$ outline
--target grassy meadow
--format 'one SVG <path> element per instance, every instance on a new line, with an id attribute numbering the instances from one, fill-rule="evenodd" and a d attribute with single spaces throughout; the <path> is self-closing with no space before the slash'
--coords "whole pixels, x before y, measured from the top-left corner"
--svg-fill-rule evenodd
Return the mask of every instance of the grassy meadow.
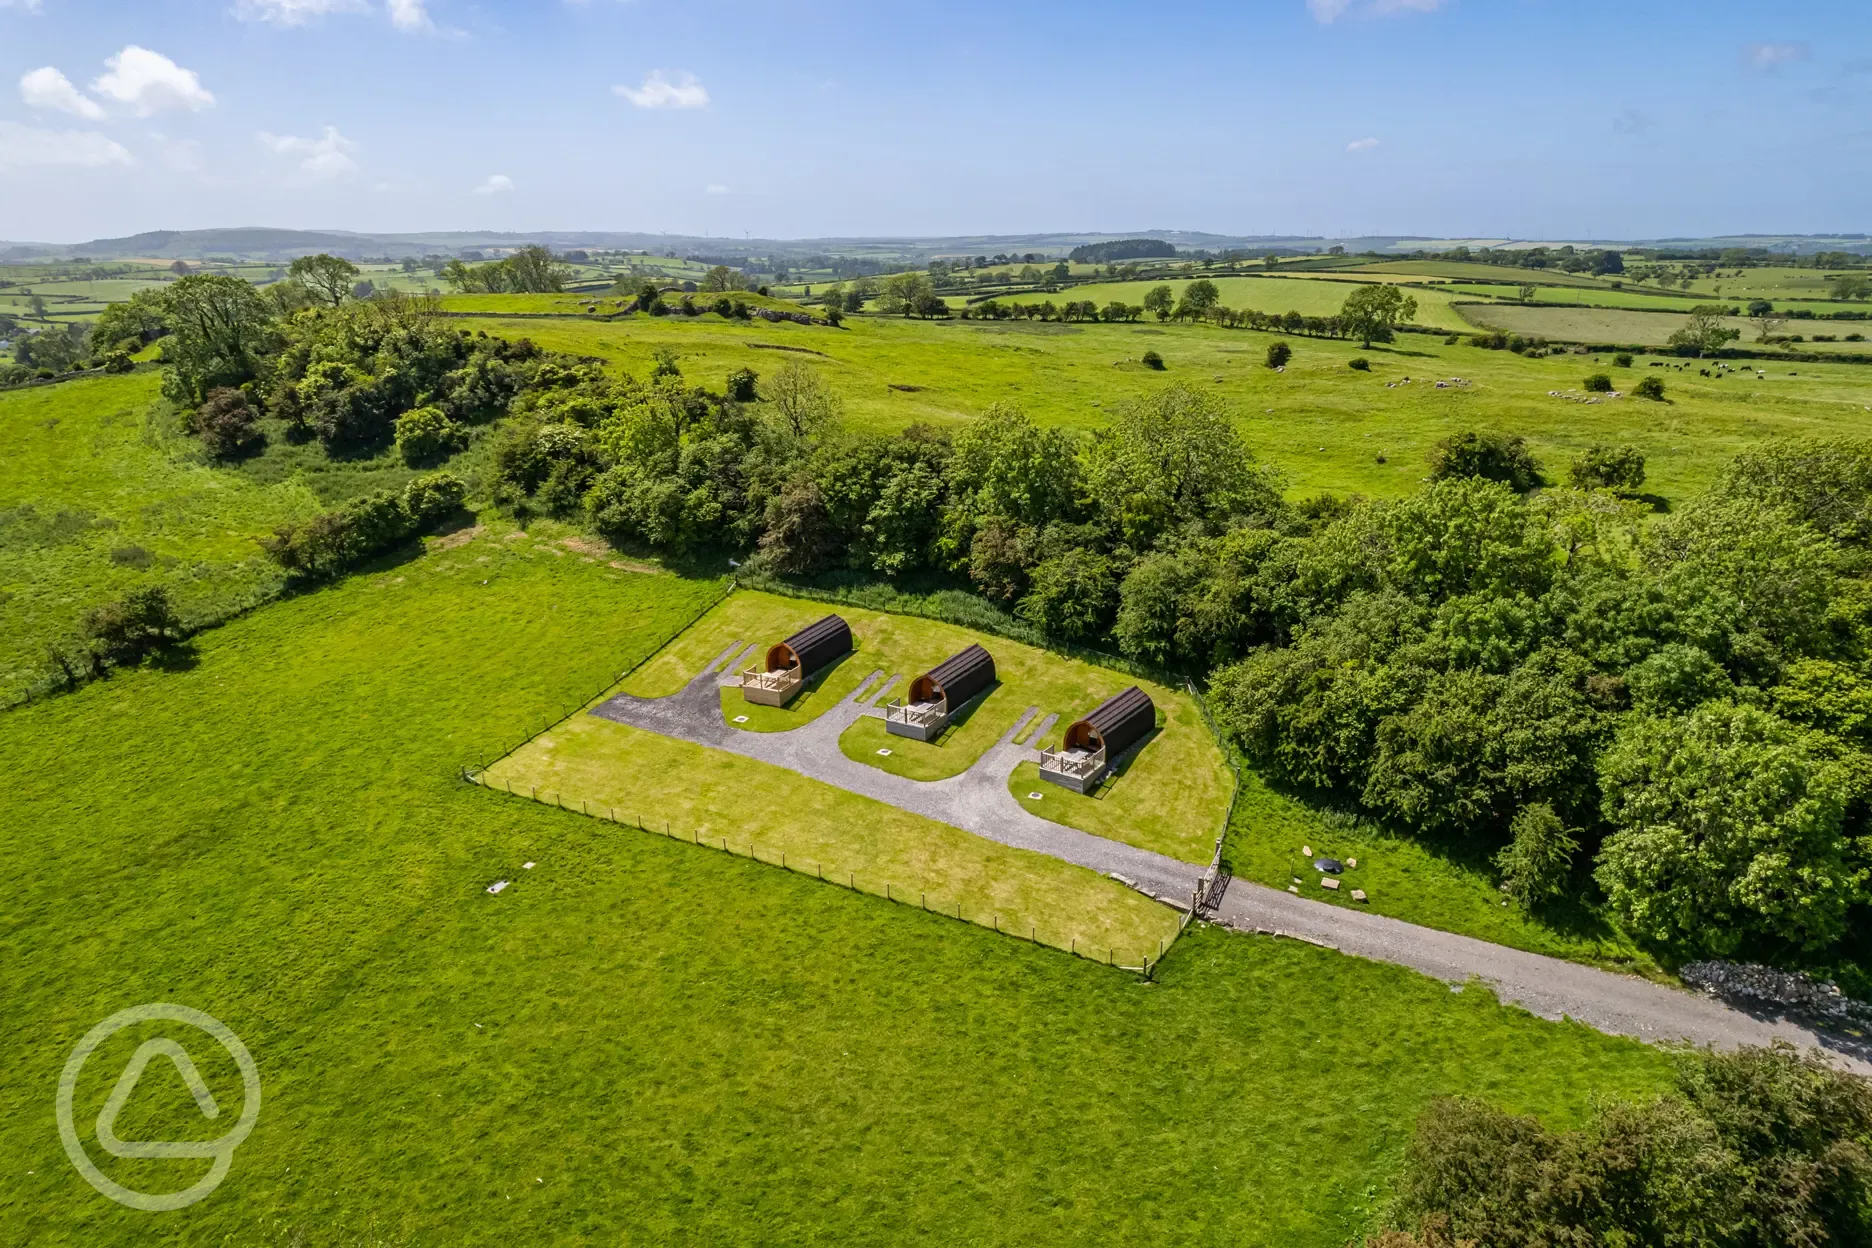
<path id="1" fill-rule="evenodd" d="M 1805 364 L 1758 381 L 1706 379 L 1672 370 L 1665 405 L 1633 400 L 1589 406 L 1554 400 L 1548 391 L 1579 388 L 1589 373 L 1612 370 L 1610 359 L 1570 354 L 1533 359 L 1416 333 L 1367 349 L 1350 342 L 1188 325 L 1073 325 L 853 317 L 842 327 L 728 322 L 712 315 L 692 319 L 633 317 L 617 320 L 476 318 L 476 327 L 601 359 L 642 376 L 661 346 L 678 351 L 686 377 L 718 389 L 729 370 L 745 367 L 768 373 L 789 357 L 810 362 L 842 396 L 849 426 L 891 432 L 918 422 L 953 428 L 995 402 L 1014 402 L 1042 421 L 1085 430 L 1101 429 L 1123 402 L 1175 382 L 1211 389 L 1229 406 L 1256 454 L 1283 470 L 1293 497 L 1329 491 L 1395 498 L 1419 487 L 1432 444 L 1458 430 L 1487 426 L 1526 437 L 1554 480 L 1564 480 L 1567 462 L 1592 443 L 1630 443 L 1647 454 L 1647 491 L 1677 501 L 1703 489 L 1738 450 L 1777 436 L 1834 436 L 1862 430 L 1872 374 L 1855 365 Z M 1281 374 L 1264 367 L 1265 347 L 1278 338 L 1292 344 L 1296 357 Z M 1161 373 L 1137 363 L 1145 350 L 1157 350 L 1167 362 Z M 1454 376 L 1471 384 L 1438 390 L 1432 382 Z M 1355 356 L 1371 361 L 1370 373 L 1346 367 Z M 1631 378 L 1649 372 L 1641 359 Z"/>
<path id="2" fill-rule="evenodd" d="M 1476 324 L 1522 334 L 1556 339 L 1654 347 L 1667 346 L 1671 336 L 1688 322 L 1689 308 L 1675 312 L 1603 307 L 1590 308 L 1550 307 L 1516 303 L 1462 304 L 1460 310 Z M 1872 341 L 1844 341 L 1846 334 L 1867 333 L 1865 321 L 1789 321 L 1776 332 L 1780 334 L 1797 333 L 1809 338 L 1816 333 L 1834 335 L 1840 341 L 1802 344 L 1795 349 L 1856 354 L 1872 351 Z M 1747 317 L 1723 317 L 1721 323 L 1741 334 L 1739 345 L 1752 345 L 1759 331 Z"/>
<path id="3" fill-rule="evenodd" d="M 1357 282 L 1325 276 L 1271 276 L 1224 276 L 1211 279 L 1218 288 L 1221 304 L 1234 309 L 1253 309 L 1280 315 L 1292 310 L 1306 316 L 1330 316 L 1338 314 Z M 1074 286 L 1055 293 L 1024 293 L 997 298 L 1003 303 L 1026 304 L 1091 300 L 1101 307 L 1114 300 L 1140 306 L 1147 292 L 1159 285 L 1168 285 L 1179 297 L 1192 278 L 1161 281 L 1105 282 Z M 1461 330 L 1469 324 L 1450 307 L 1450 298 L 1435 290 L 1413 289 L 1407 293 L 1419 302 L 1415 323 L 1439 329 Z"/>
<path id="4" fill-rule="evenodd" d="M 1648 1096 L 1669 1082 L 1667 1058 L 1637 1043 L 1545 1021 L 1409 972 L 1290 942 L 1194 930 L 1174 949 L 1154 982 L 788 871 L 462 783 L 456 768 L 554 717 L 707 608 L 717 584 L 635 573 L 556 541 L 490 530 L 268 607 L 199 637 L 188 665 L 131 671 L 0 717 L 0 842 L 14 875 L 0 919 L 0 1035 L 10 1074 L 0 1091 L 0 1222 L 19 1245 L 395 1243 L 1153 1242 L 1192 1235 L 1202 1242 L 1335 1248 L 1372 1227 L 1416 1117 L 1433 1096 L 1465 1092 L 1572 1127 L 1599 1096 Z M 187 1002 L 227 1023 L 256 1055 L 265 1104 L 224 1185 L 204 1203 L 153 1219 L 97 1196 L 64 1160 L 50 1108 L 60 1069 L 79 1035 L 111 1012 L 145 1001 Z M 189 1099 L 152 1079 L 126 1120 L 131 1138 L 192 1138 L 203 1126 Z M 96 1055 L 76 1090 L 83 1135 L 135 1043 L 133 1030 Z M 105 1159 L 109 1174 L 162 1191 L 194 1181 L 202 1163 Z M 231 1069 L 190 1046 L 223 1107 L 240 1100 Z"/>
<path id="5" fill-rule="evenodd" d="M 297 478 L 261 485 L 207 463 L 196 444 L 178 431 L 171 411 L 159 398 L 160 374 L 144 372 L 0 392 L 0 438 L 7 450 L 0 475 L 0 700 L 17 699 L 43 670 L 45 647 L 71 632 L 86 609 L 144 585 L 165 585 L 184 619 L 212 618 L 273 595 L 281 576 L 252 539 L 278 524 L 319 511 L 318 499 Z"/>

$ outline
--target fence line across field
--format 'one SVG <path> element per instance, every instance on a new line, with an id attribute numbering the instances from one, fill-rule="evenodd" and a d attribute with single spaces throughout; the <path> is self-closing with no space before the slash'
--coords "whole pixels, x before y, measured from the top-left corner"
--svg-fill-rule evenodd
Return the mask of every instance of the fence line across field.
<path id="1" fill-rule="evenodd" d="M 931 905 L 926 890 L 908 890 L 888 880 L 882 884 L 882 892 L 859 886 L 854 871 L 847 870 L 844 883 L 825 873 L 825 863 L 809 860 L 810 868 L 781 851 L 777 859 L 760 857 L 756 841 L 749 840 L 744 853 L 725 836 L 702 837 L 699 830 L 692 830 L 687 838 L 693 845 L 711 848 L 901 905 L 910 906 L 913 893 L 916 908 L 1019 938 L 1019 932 L 1002 926 L 998 912 L 967 916 L 960 900 L 955 901 L 953 913 L 943 904 Z M 1170 946 L 1170 940 L 1160 940 L 1156 956 L 1144 955 L 1136 965 L 1117 962 L 1115 946 L 1105 946 L 1106 958 L 1100 959 L 1096 944 L 1079 950 L 1077 936 L 1069 937 L 1066 944 L 1039 940 L 1037 924 L 1029 924 L 1028 942 L 1151 978 Z M 569 810 L 562 793 L 552 790 L 542 795 L 536 786 L 528 786 L 524 793 L 514 788 L 510 780 L 498 785 L 487 777 L 485 769 L 462 768 L 461 779 L 489 790 Z M 680 841 L 686 838 L 666 820 L 660 830 L 639 815 L 620 818 L 614 807 L 592 808 L 587 799 L 581 799 L 581 812 L 613 823 Z M 1192 917 L 1185 913 L 1178 922 L 1179 936 Z"/>

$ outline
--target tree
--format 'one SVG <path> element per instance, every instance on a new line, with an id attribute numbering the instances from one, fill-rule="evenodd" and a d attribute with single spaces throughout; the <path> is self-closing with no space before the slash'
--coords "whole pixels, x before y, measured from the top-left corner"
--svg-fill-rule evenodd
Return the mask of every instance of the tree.
<path id="1" fill-rule="evenodd" d="M 1596 874 L 1611 904 L 1634 933 L 1683 950 L 1729 957 L 1753 942 L 1783 942 L 1796 948 L 1819 949 L 1843 934 L 1848 909 L 1867 898 L 1867 868 L 1858 845 L 1844 833 L 1845 811 L 1865 796 L 1866 780 L 1825 741 L 1755 707 L 1709 702 L 1681 718 L 1636 717 L 1621 731 L 1601 763 L 1604 818 L 1616 829 L 1600 851 Z"/>
<path id="2" fill-rule="evenodd" d="M 1665 386 L 1662 378 L 1655 376 L 1646 376 L 1638 381 L 1633 388 L 1632 393 L 1636 397 L 1654 401 L 1665 401 Z"/>
<path id="3" fill-rule="evenodd" d="M 1410 321 L 1417 312 L 1416 300 L 1405 296 L 1398 286 L 1391 284 L 1358 286 L 1347 298 L 1339 316 L 1340 323 L 1347 335 L 1358 339 L 1368 348 L 1376 341 L 1392 341 L 1394 325 Z"/>
<path id="4" fill-rule="evenodd" d="M 1050 636 L 1069 642 L 1091 643 L 1106 635 L 1116 606 L 1118 584 L 1109 558 L 1083 548 L 1075 548 L 1034 568 L 1030 589 L 1016 609 L 1018 614 Z"/>
<path id="5" fill-rule="evenodd" d="M 134 590 L 120 599 L 90 609 L 82 616 L 79 632 L 96 660 L 122 665 L 136 663 L 151 651 L 181 636 L 181 625 L 164 586 L 157 585 Z"/>
<path id="6" fill-rule="evenodd" d="M 1442 439 L 1433 448 L 1429 457 L 1431 478 L 1438 481 L 1459 478 L 1477 478 L 1504 483 L 1517 492 L 1524 493 L 1542 484 L 1540 467 L 1522 437 L 1491 431 L 1465 431 Z"/>
<path id="7" fill-rule="evenodd" d="M 1580 843 L 1548 803 L 1540 802 L 1521 808 L 1511 823 L 1512 842 L 1496 855 L 1495 863 L 1503 878 L 1503 890 L 1524 909 L 1532 909 L 1564 894 L 1572 871 L 1573 857 Z"/>
<path id="8" fill-rule="evenodd" d="M 265 441 L 258 423 L 259 415 L 252 407 L 245 393 L 238 389 L 222 388 L 209 393 L 206 401 L 190 415 L 189 428 L 216 458 L 232 459 L 255 450 Z"/>
<path id="9" fill-rule="evenodd" d="M 135 352 L 169 332 L 162 316 L 162 292 L 157 289 L 144 289 L 137 292 L 128 300 L 108 305 L 99 316 L 93 327 L 92 336 L 100 348 Z"/>
<path id="10" fill-rule="evenodd" d="M 824 381 L 817 371 L 802 361 L 789 360 L 772 374 L 766 388 L 768 401 L 783 430 L 796 439 L 809 439 L 834 426 L 842 412 L 842 400 Z"/>
<path id="11" fill-rule="evenodd" d="M 1259 466 L 1216 396 L 1176 384 L 1124 407 L 1110 431 L 1092 445 L 1088 466 L 1088 493 L 1100 501 L 1118 538 L 1141 550 L 1167 531 L 1219 532 L 1235 519 L 1256 515 L 1271 516 L 1281 509 L 1274 476 Z"/>
<path id="12" fill-rule="evenodd" d="M 1836 300 L 1857 300 L 1872 298 L 1872 278 L 1862 274 L 1841 274 L 1832 279 L 1830 290 L 1831 297 Z"/>
<path id="13" fill-rule="evenodd" d="M 361 272 L 356 265 L 345 259 L 321 253 L 316 255 L 302 256 L 293 261 L 288 270 L 289 278 L 299 283 L 317 299 L 333 307 L 340 306 L 352 293 Z"/>
<path id="14" fill-rule="evenodd" d="M 918 272 L 906 272 L 893 275 L 885 280 L 879 299 L 879 310 L 887 314 L 907 316 L 920 312 L 928 298 L 934 298 L 934 288 L 925 274 Z"/>
<path id="15" fill-rule="evenodd" d="M 1175 304 L 1175 296 L 1171 286 L 1164 284 L 1153 288 L 1144 295 L 1142 306 L 1146 312 L 1154 314 L 1159 321 L 1167 320 L 1173 311 Z"/>
<path id="16" fill-rule="evenodd" d="M 1597 373 L 1588 376 L 1583 383 L 1586 391 L 1596 393 L 1609 393 L 1614 389 L 1611 377 L 1607 374 Z"/>
<path id="17" fill-rule="evenodd" d="M 1266 363 L 1269 368 L 1282 368 L 1291 360 L 1293 352 L 1289 344 L 1284 341 L 1277 341 L 1269 344 L 1266 353 Z"/>
<path id="18" fill-rule="evenodd" d="M 751 368 L 742 367 L 731 371 L 726 379 L 726 392 L 728 397 L 737 402 L 752 402 L 758 399 L 757 387 L 759 374 Z"/>
<path id="19" fill-rule="evenodd" d="M 1532 284 L 1524 284 L 1519 287 L 1518 292 L 1519 299 L 1524 303 L 1531 302 L 1535 299 L 1537 292 L 1537 287 Z"/>
<path id="20" fill-rule="evenodd" d="M 1594 443 L 1571 463 L 1570 474 L 1573 485 L 1580 489 L 1608 489 L 1626 493 L 1635 492 L 1645 481 L 1645 455 L 1634 446 L 1612 447 Z"/>
<path id="21" fill-rule="evenodd" d="M 1685 325 L 1670 336 L 1669 345 L 1692 350 L 1699 356 L 1719 350 L 1729 342 L 1740 337 L 1740 331 L 1726 326 L 1725 319 L 1729 314 L 1729 309 L 1720 305 L 1698 305 L 1691 312 Z"/>
<path id="22" fill-rule="evenodd" d="M 699 286 L 701 291 L 711 293 L 745 290 L 747 283 L 744 275 L 726 265 L 718 265 L 710 269 Z"/>
<path id="23" fill-rule="evenodd" d="M 1759 299 L 1749 302 L 1747 314 L 1757 329 L 1757 342 L 1765 343 L 1785 325 L 1788 318 L 1784 315 L 1777 313 L 1774 304 L 1768 300 Z"/>
<path id="24" fill-rule="evenodd" d="M 1182 296 L 1182 306 L 1188 309 L 1193 316 L 1199 317 L 1209 309 L 1217 305 L 1220 297 L 1219 289 L 1214 282 L 1207 279 L 1199 279 L 1188 284 L 1184 289 Z"/>
<path id="25" fill-rule="evenodd" d="M 407 464 L 418 465 L 446 454 L 461 445 L 464 439 L 464 431 L 435 406 L 424 406 L 406 412 L 397 419 L 395 425 L 395 440 L 398 451 Z"/>
<path id="26" fill-rule="evenodd" d="M 162 319 L 173 329 L 164 354 L 170 365 L 163 383 L 164 394 L 180 406 L 197 407 L 214 388 L 236 387 L 261 376 L 278 335 L 265 300 L 250 283 L 232 276 L 194 273 L 167 286 L 162 295 Z"/>

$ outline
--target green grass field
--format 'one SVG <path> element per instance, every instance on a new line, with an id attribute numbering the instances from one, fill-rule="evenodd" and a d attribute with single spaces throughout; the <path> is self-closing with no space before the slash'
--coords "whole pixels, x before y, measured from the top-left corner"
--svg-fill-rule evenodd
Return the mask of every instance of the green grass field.
<path id="1" fill-rule="evenodd" d="M 545 347 L 595 356 L 643 376 L 658 346 L 677 350 L 686 377 L 718 389 L 736 367 L 768 373 L 789 357 L 802 359 L 819 369 L 844 398 L 848 425 L 890 432 L 918 422 L 953 428 L 996 401 L 1019 403 L 1039 420 L 1088 431 L 1103 428 L 1119 404 L 1176 381 L 1212 390 L 1227 404 L 1256 454 L 1283 469 L 1294 497 L 1327 491 L 1396 498 L 1419 487 L 1434 442 L 1464 428 L 1489 427 L 1525 436 L 1558 480 L 1571 458 L 1593 442 L 1633 443 L 1647 455 L 1648 491 L 1677 501 L 1705 487 L 1734 453 L 1770 437 L 1841 435 L 1862 429 L 1868 377 L 1857 365 L 1808 364 L 1753 386 L 1671 373 L 1669 404 L 1560 404 L 1547 391 L 1574 388 L 1610 361 L 1571 355 L 1532 359 L 1414 333 L 1368 350 L 1353 342 L 1290 337 L 1296 359 L 1279 375 L 1264 367 L 1264 353 L 1277 335 L 1185 325 L 1067 325 L 916 320 L 865 316 L 848 319 L 844 328 L 728 323 L 716 319 L 636 318 L 610 323 L 549 319 L 476 322 L 491 333 L 530 337 Z M 1168 366 L 1159 374 L 1134 363 L 1146 348 L 1160 351 Z M 1468 387 L 1437 390 L 1425 380 L 1467 378 Z M 1373 371 L 1358 374 L 1345 366 L 1356 355 L 1370 359 Z"/>
<path id="2" fill-rule="evenodd" d="M 1646 346 L 1667 346 L 1671 335 L 1688 321 L 1688 311 L 1677 313 L 1609 308 L 1542 307 L 1520 303 L 1463 304 L 1459 310 L 1475 324 L 1554 340 Z M 1846 334 L 1867 332 L 1863 322 L 1790 321 L 1777 332 L 1785 334 L 1829 333 L 1843 339 Z M 1853 354 L 1872 351 L 1872 342 L 1835 341 L 1831 343 L 1807 344 L 1799 348 Z M 1739 345 L 1753 346 L 1758 330 L 1746 317 L 1725 317 L 1722 323 L 1740 333 Z"/>
<path id="3" fill-rule="evenodd" d="M 165 585 L 185 620 L 215 617 L 278 592 L 280 575 L 252 539 L 279 524 L 318 511 L 318 499 L 295 478 L 261 486 L 205 462 L 194 442 L 175 429 L 169 409 L 158 401 L 159 373 L 85 379 L 0 393 L 0 437 L 6 449 L 0 477 L 0 699 L 17 698 L 43 672 L 46 647 L 73 630 L 86 609 L 144 585 Z"/>
<path id="4" fill-rule="evenodd" d="M 540 541 L 490 534 L 284 601 L 200 637 L 195 662 L 176 671 L 136 670 L 0 717 L 0 842 L 12 875 L 0 924 L 0 1034 L 10 1076 L 0 1087 L 0 1217 L 16 1243 L 140 1244 L 700 1242 L 1202 1242 L 1336 1248 L 1372 1227 L 1416 1116 L 1433 1096 L 1465 1092 L 1572 1127 L 1598 1096 L 1650 1095 L 1669 1081 L 1663 1054 L 1572 1025 L 1551 1024 L 1411 973 L 1295 943 L 1195 930 L 1173 950 L 1155 982 L 748 860 L 462 784 L 456 768 L 554 717 L 704 608 L 717 586 L 619 570 Z M 63 1159 L 51 1109 L 60 1068 L 80 1034 L 111 1012 L 146 1001 L 180 1001 L 219 1017 L 255 1052 L 265 1104 L 223 1187 L 201 1204 L 153 1220 L 95 1195 Z M 193 1103 L 150 1077 L 151 1100 L 125 1117 L 132 1138 L 192 1138 L 204 1130 Z M 83 1136 L 139 1032 L 98 1053 L 77 1088 Z M 202 1163 L 106 1161 L 114 1176 L 167 1191 L 195 1179 Z M 229 1070 L 190 1046 L 224 1108 L 240 1100 Z"/>
<path id="5" fill-rule="evenodd" d="M 1239 276 L 1212 279 L 1219 290 L 1221 304 L 1234 309 L 1252 309 L 1280 315 L 1293 310 L 1308 316 L 1333 316 L 1340 312 L 1348 295 L 1359 282 L 1331 277 Z M 1096 283 L 1072 287 L 1051 294 L 1027 293 L 1000 297 L 1000 302 L 1016 304 L 1091 300 L 1101 307 L 1114 300 L 1140 306 L 1147 291 L 1166 283 L 1179 297 L 1191 278 L 1164 282 L 1150 281 Z M 1449 307 L 1449 299 L 1438 291 L 1416 289 L 1407 292 L 1419 302 L 1415 323 L 1437 328 L 1462 329 L 1467 323 Z"/>

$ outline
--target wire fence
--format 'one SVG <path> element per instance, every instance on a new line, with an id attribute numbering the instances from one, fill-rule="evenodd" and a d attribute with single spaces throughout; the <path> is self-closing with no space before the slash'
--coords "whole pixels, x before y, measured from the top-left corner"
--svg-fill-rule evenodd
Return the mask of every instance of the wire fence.
<path id="1" fill-rule="evenodd" d="M 1242 790 L 1242 778 L 1238 759 L 1216 724 L 1204 698 L 1191 679 L 1185 678 L 1185 684 L 1230 772 L 1232 779 L 1231 795 L 1216 838 L 1211 862 L 1195 888 L 1185 923 L 1199 914 L 1213 909 L 1220 901 L 1229 881 L 1229 875 L 1222 864 L 1227 837 Z"/>
<path id="2" fill-rule="evenodd" d="M 969 912 L 963 901 L 934 896 L 923 890 L 868 876 L 860 882 L 856 870 L 790 855 L 783 849 L 762 855 L 757 841 L 739 843 L 721 834 L 676 830 L 668 820 L 651 819 L 579 798 L 574 807 L 561 792 L 492 779 L 485 770 L 463 767 L 460 778 L 494 792 L 579 813 L 618 825 L 773 866 L 832 885 L 978 926 L 1151 979 L 1174 940 L 1189 923 L 1191 915 L 1181 916 L 1176 933 L 1159 941 L 1157 951 L 1128 949 L 1126 959 L 1120 959 L 1114 946 L 1048 932 L 1043 940 L 1036 923 L 1028 922 L 1026 934 L 993 910 Z"/>

